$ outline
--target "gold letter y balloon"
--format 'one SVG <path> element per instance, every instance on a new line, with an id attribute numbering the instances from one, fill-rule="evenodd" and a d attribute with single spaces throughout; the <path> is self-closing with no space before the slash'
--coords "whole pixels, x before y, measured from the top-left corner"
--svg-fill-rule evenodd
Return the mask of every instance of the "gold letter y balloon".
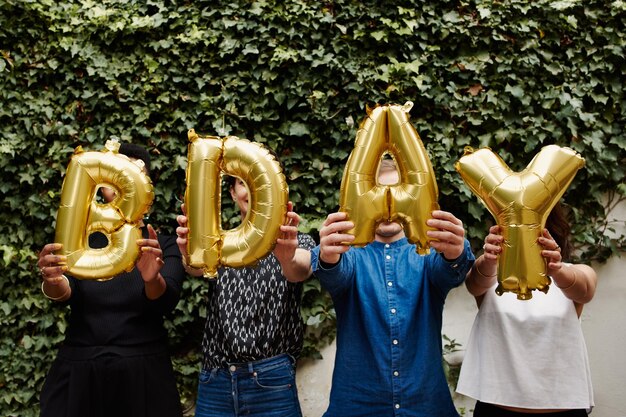
<path id="1" fill-rule="evenodd" d="M 504 239 L 498 265 L 498 278 L 499 284 L 496 291 L 500 296 L 504 291 L 516 293 L 518 299 L 524 300 L 532 298 L 531 290 L 539 290 L 547 292 L 550 282 L 545 271 L 547 267 L 537 240 L 541 234 L 548 216 L 554 206 L 562 196 L 580 168 L 584 166 L 584 159 L 572 149 L 551 145 L 543 148 L 523 171 L 519 173 L 512 172 L 500 157 L 486 147 L 475 152 L 470 148 L 466 149 L 466 153 L 454 166 L 475 195 L 479 197 L 494 217 L 501 229 Z"/>
<path id="2" fill-rule="evenodd" d="M 408 114 L 413 105 L 411 101 L 402 106 L 396 105 L 378 106 L 368 112 L 368 116 L 362 121 L 356 138 L 355 145 L 344 170 L 340 194 L 340 211 L 346 212 L 356 226 L 348 232 L 354 234 L 355 238 L 352 244 L 356 246 L 362 246 L 374 241 L 377 223 L 387 221 L 398 221 L 403 224 L 405 233 L 409 241 L 416 244 L 416 251 L 421 254 L 429 253 L 426 221 L 431 215 L 432 210 L 437 209 L 438 190 L 433 169 L 420 137 L 410 122 Z M 399 183 L 394 185 L 379 185 L 377 177 L 381 158 L 387 153 L 393 157 L 400 177 Z"/>

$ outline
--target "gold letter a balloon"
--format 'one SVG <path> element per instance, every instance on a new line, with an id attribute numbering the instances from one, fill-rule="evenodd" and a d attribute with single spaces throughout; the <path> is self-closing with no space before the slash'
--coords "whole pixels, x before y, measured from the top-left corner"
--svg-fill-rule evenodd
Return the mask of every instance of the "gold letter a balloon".
<path id="1" fill-rule="evenodd" d="M 500 157 L 487 148 L 474 151 L 468 148 L 465 155 L 455 164 L 457 170 L 475 195 L 480 198 L 494 217 L 501 229 L 504 239 L 498 265 L 498 282 L 497 293 L 510 292 L 516 293 L 518 299 L 524 300 L 532 298 L 531 290 L 548 291 L 550 281 L 546 273 L 546 263 L 541 254 L 541 246 L 536 242 L 541 234 L 548 216 L 554 206 L 562 196 L 580 168 L 584 166 L 584 159 L 572 149 L 551 145 L 543 148 L 523 171 L 519 173 L 512 172 Z"/>
<path id="2" fill-rule="evenodd" d="M 431 217 L 431 211 L 437 209 L 438 189 L 433 169 L 420 137 L 410 122 L 408 114 L 414 104 L 408 101 L 404 106 L 394 105 L 378 106 L 368 112 L 368 116 L 362 121 L 357 135 L 355 145 L 344 170 L 340 194 L 340 211 L 346 212 L 355 225 L 354 229 L 347 232 L 355 235 L 352 245 L 362 246 L 374 241 L 377 224 L 384 221 L 398 221 L 403 224 L 405 233 L 409 241 L 416 244 L 416 251 L 420 254 L 426 254 L 430 250 L 428 242 L 426 220 Z M 401 182 L 394 185 L 379 185 L 377 179 L 378 171 L 381 159 L 387 152 L 395 161 Z"/>

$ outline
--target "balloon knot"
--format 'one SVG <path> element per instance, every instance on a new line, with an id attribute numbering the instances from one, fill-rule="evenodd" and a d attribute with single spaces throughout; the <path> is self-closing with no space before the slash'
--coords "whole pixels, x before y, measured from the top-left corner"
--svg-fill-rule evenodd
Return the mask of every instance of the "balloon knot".
<path id="1" fill-rule="evenodd" d="M 113 137 L 105 142 L 105 149 L 109 151 L 114 153 L 118 153 L 120 146 L 120 144 L 119 140 L 115 137 Z"/>

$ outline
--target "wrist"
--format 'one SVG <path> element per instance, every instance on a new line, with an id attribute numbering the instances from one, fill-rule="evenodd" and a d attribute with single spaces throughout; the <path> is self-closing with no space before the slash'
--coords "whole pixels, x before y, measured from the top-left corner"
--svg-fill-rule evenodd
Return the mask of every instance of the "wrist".
<path id="1" fill-rule="evenodd" d="M 144 284 L 147 285 L 152 285 L 159 284 L 162 279 L 163 279 L 160 273 L 161 272 L 157 272 L 156 276 L 153 278 L 149 280 L 144 280 Z"/>
<path id="2" fill-rule="evenodd" d="M 479 263 L 482 264 L 485 262 L 478 262 L 478 260 L 473 264 L 472 269 L 477 273 L 473 274 L 474 276 L 474 283 L 479 286 L 483 288 L 490 288 L 494 283 L 496 279 L 497 275 L 497 269 L 494 268 L 492 273 L 487 273 L 479 268 Z"/>
<path id="3" fill-rule="evenodd" d="M 67 286 L 65 290 L 61 295 L 57 296 L 51 296 L 47 293 L 45 289 L 46 285 L 46 280 L 42 281 L 41 288 L 43 295 L 47 298 L 53 301 L 62 301 L 66 299 L 67 299 L 71 292 L 71 288 L 69 284 L 69 279 L 64 275 L 62 275 L 62 278 Z M 64 284 L 60 284 L 56 286 L 58 287 Z"/>
<path id="4" fill-rule="evenodd" d="M 573 276 L 573 278 L 570 282 L 565 282 L 564 285 L 560 285 L 561 283 L 562 282 L 557 283 L 557 281 L 553 275 L 552 278 L 553 279 L 556 286 L 563 291 L 566 291 L 570 289 L 576 285 L 577 279 L 578 276 L 575 269 L 573 268 L 567 268 L 572 272 Z M 562 274 L 560 275 L 564 275 L 566 274 Z M 561 279 L 558 280 L 561 281 Z"/>
<path id="5" fill-rule="evenodd" d="M 336 261 L 337 262 L 329 262 L 325 261 L 320 257 L 318 261 L 319 261 L 319 265 L 322 269 L 326 269 L 326 270 L 334 268 L 339 262 L 341 258 L 340 256 Z"/>
<path id="6" fill-rule="evenodd" d="M 203 275 L 203 271 L 201 268 L 197 268 L 192 266 L 188 264 L 186 256 L 182 256 L 182 264 L 184 269 L 187 274 L 194 276 L 201 276 Z"/>

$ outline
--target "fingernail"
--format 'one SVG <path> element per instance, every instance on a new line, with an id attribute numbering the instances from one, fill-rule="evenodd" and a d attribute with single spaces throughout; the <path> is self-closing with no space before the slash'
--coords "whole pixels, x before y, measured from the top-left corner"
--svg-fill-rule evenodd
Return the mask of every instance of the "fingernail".
<path id="1" fill-rule="evenodd" d="M 145 246 L 141 248 L 142 253 L 143 252 L 147 252 L 151 250 L 151 248 L 149 247 Z"/>
<path id="2" fill-rule="evenodd" d="M 144 243 L 144 239 L 138 239 L 137 242 L 138 245 L 142 245 Z"/>
<path id="3" fill-rule="evenodd" d="M 68 270 L 68 266 L 64 266 L 61 268 L 62 272 L 66 272 Z"/>

